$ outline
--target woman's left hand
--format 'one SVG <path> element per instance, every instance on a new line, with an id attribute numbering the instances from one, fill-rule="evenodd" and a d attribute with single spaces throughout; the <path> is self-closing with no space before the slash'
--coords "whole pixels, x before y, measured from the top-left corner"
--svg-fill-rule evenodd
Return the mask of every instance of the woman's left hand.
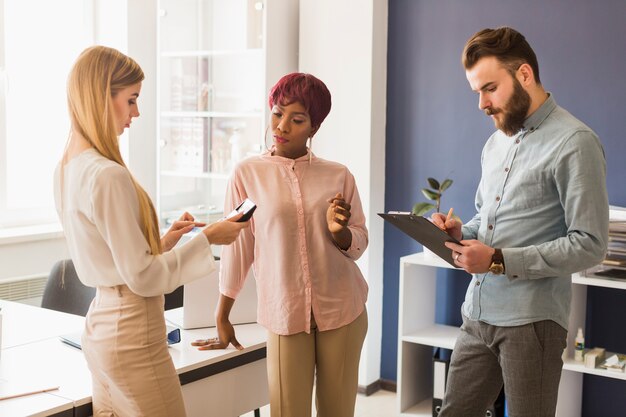
<path id="1" fill-rule="evenodd" d="M 349 220 L 351 216 L 351 205 L 345 201 L 341 193 L 337 193 L 334 197 L 327 200 L 330 204 L 327 210 L 326 219 L 327 217 L 328 230 L 332 233 L 338 233 L 347 228 Z"/>
<path id="2" fill-rule="evenodd" d="M 193 216 L 186 211 L 178 220 L 174 222 L 170 228 L 161 238 L 162 250 L 166 252 L 172 249 L 178 242 L 183 235 L 191 231 L 195 227 L 202 227 L 207 224 L 200 222 L 195 222 Z"/>

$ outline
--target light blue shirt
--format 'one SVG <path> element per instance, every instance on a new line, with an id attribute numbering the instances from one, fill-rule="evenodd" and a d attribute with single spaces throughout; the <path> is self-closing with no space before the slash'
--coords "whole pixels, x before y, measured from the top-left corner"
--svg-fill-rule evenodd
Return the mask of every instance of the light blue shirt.
<path id="1" fill-rule="evenodd" d="M 505 275 L 474 274 L 467 291 L 462 311 L 467 318 L 499 326 L 515 326 L 545 320 L 553 320 L 567 330 L 571 296 L 571 274 L 601 263 L 606 251 L 608 239 L 608 200 L 606 188 L 606 165 L 603 150 L 596 133 L 557 104 L 551 95 L 525 122 L 524 127 L 517 135 L 510 137 L 498 130 L 486 142 L 481 156 L 482 176 L 476 195 L 477 214 L 462 229 L 464 239 L 477 239 L 489 246 L 502 249 L 505 265 Z"/>

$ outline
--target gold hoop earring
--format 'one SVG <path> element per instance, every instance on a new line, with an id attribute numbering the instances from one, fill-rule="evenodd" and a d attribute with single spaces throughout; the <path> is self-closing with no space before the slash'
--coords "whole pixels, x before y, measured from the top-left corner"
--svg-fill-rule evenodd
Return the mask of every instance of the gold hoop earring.
<path id="1" fill-rule="evenodd" d="M 309 140 L 308 153 L 308 159 L 309 165 L 311 164 L 312 154 L 312 137 L 309 137 L 308 140 Z"/>
<path id="2" fill-rule="evenodd" d="M 269 130 L 269 124 L 266 128 L 264 136 L 264 146 L 269 153 L 270 149 L 267 145 L 267 134 Z"/>

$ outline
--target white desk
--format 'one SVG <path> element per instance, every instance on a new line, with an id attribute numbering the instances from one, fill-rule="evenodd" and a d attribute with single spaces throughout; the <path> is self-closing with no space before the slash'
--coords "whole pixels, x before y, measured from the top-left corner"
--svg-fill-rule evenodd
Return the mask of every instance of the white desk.
<path id="1" fill-rule="evenodd" d="M 43 309 L 8 301 L 0 300 L 0 306 L 2 310 L 2 352 L 0 358 L 0 379 L 4 385 L 17 382 L 21 385 L 28 381 L 33 381 L 37 383 L 45 379 L 56 385 L 56 379 L 49 379 L 46 369 L 52 369 L 51 365 L 59 363 L 55 360 L 49 360 L 55 352 L 37 351 L 30 357 L 25 357 L 21 352 L 25 350 L 30 346 L 36 346 L 40 341 L 51 340 L 58 341 L 57 335 L 75 331 L 83 327 L 84 317 Z M 25 416 L 41 416 L 70 417 L 74 415 L 74 404 L 72 400 L 48 393 L 44 393 L 0 401 L 0 416 L 20 417 Z M 43 367 L 39 366 L 41 360 L 46 362 Z M 82 353 L 78 351 L 78 356 L 82 357 Z"/>
<path id="2" fill-rule="evenodd" d="M 18 380 L 49 381 L 60 386 L 60 390 L 15 399 L 0 401 L 0 416 L 87 416 L 91 414 L 91 378 L 82 352 L 61 342 L 58 338 L 59 334 L 74 332 L 83 328 L 84 318 L 44 309 L 0 301 L 3 311 L 3 340 L 6 336 L 10 342 L 10 347 L 4 344 L 0 361 L 0 378 L 7 381 Z M 235 326 L 238 339 L 246 349 L 239 351 L 231 347 L 225 350 L 200 351 L 189 345 L 192 340 L 216 336 L 216 328 L 181 331 L 181 343 L 171 346 L 170 352 L 181 381 L 188 417 L 203 416 L 235 417 L 261 407 L 269 402 L 266 371 L 265 352 L 266 330 L 257 324 Z M 8 334 L 17 331 L 20 335 Z M 25 317 L 23 325 L 20 318 Z"/>
<path id="3" fill-rule="evenodd" d="M 3 320 L 2 325 L 2 349 L 10 348 L 16 346 L 52 338 L 62 334 L 69 333 L 82 329 L 84 325 L 84 318 L 79 316 L 31 306 L 10 301 L 0 300 L 0 307 L 2 311 Z"/>

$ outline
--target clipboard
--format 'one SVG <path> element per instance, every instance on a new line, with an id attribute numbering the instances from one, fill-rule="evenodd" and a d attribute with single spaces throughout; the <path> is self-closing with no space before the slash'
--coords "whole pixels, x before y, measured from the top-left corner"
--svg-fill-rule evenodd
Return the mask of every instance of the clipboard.
<path id="1" fill-rule="evenodd" d="M 453 242 L 460 245 L 460 242 L 446 233 L 427 219 L 421 216 L 417 216 L 409 213 L 378 213 L 379 216 L 388 221 L 409 236 L 436 254 L 455 268 L 458 268 L 452 257 L 452 250 L 444 246 L 445 242 Z"/>

